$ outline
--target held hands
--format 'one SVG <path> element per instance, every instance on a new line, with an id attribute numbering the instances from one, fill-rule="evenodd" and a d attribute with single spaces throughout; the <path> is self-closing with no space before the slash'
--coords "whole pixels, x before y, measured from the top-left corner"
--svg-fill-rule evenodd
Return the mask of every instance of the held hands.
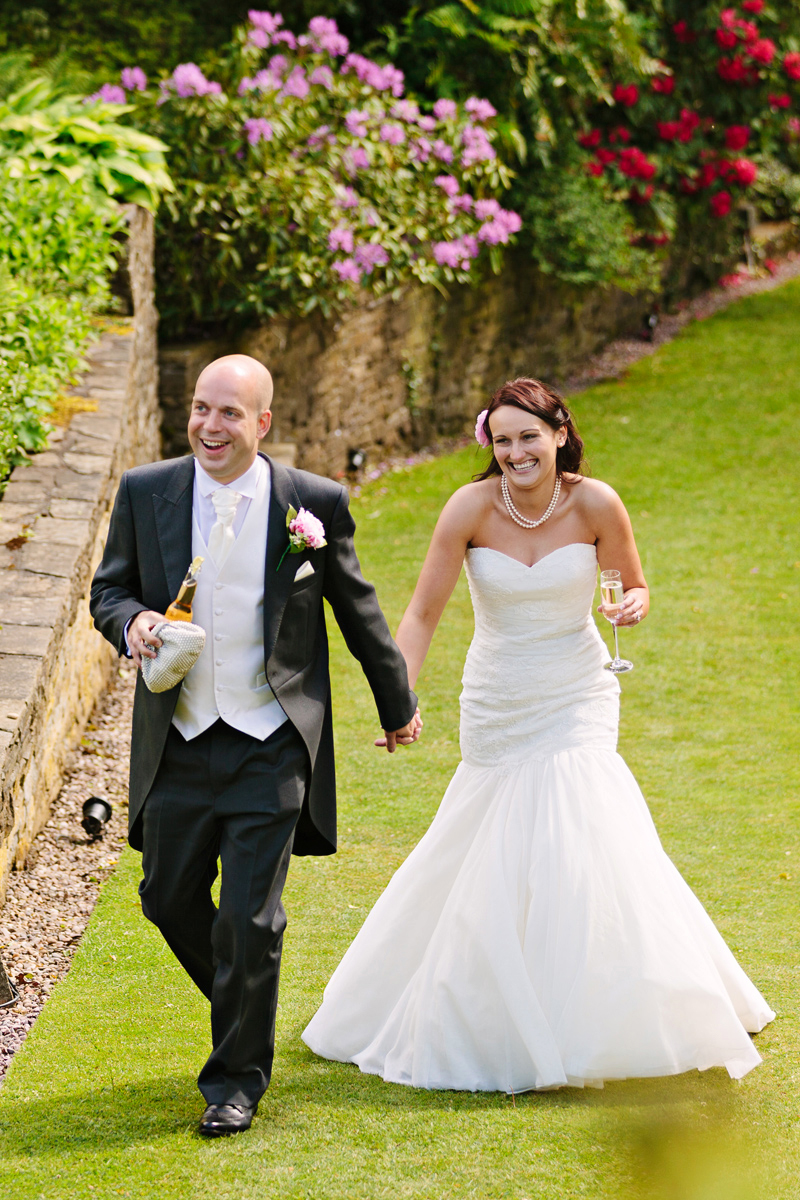
<path id="1" fill-rule="evenodd" d="M 647 614 L 647 608 L 645 602 L 645 589 L 633 588 L 626 593 L 620 606 L 599 604 L 596 610 L 619 627 L 634 627 L 641 623 Z"/>
<path id="2" fill-rule="evenodd" d="M 418 740 L 423 724 L 419 708 L 417 708 L 414 717 L 407 725 L 395 731 L 384 731 L 384 736 L 375 740 L 374 745 L 381 748 L 385 747 L 389 753 L 394 753 L 397 745 L 410 745 Z"/>
<path id="3" fill-rule="evenodd" d="M 143 656 L 154 659 L 157 657 L 157 650 L 162 646 L 162 641 L 151 633 L 154 626 L 165 619 L 163 615 L 151 610 L 146 610 L 137 614 L 128 627 L 127 640 L 132 659 L 137 668 L 141 669 Z"/>

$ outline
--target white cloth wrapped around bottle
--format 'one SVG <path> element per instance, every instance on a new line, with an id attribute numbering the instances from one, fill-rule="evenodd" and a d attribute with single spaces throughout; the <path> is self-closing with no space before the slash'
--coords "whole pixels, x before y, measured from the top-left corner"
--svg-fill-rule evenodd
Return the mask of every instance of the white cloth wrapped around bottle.
<path id="1" fill-rule="evenodd" d="M 152 635 L 163 641 L 155 659 L 142 656 L 142 674 L 146 685 L 151 692 L 160 693 L 168 690 L 180 683 L 198 659 L 205 645 L 206 633 L 202 627 L 191 622 L 177 621 L 163 621 L 153 626 Z"/>

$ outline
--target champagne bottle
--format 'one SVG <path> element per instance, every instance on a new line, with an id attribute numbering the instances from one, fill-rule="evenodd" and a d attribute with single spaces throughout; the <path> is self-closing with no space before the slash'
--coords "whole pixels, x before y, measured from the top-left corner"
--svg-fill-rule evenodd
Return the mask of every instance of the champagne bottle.
<path id="1" fill-rule="evenodd" d="M 205 559 L 199 556 L 194 558 L 179 590 L 178 596 L 169 606 L 165 614 L 166 620 L 192 622 L 192 606 L 197 586 L 197 576 Z"/>

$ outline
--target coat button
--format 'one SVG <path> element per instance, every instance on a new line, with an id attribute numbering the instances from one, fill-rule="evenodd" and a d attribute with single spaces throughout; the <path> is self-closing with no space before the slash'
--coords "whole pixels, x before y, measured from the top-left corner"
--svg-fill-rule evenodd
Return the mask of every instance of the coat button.
<path id="1" fill-rule="evenodd" d="M 223 614 L 223 610 L 218 608 L 214 610 L 215 615 L 220 616 Z"/>

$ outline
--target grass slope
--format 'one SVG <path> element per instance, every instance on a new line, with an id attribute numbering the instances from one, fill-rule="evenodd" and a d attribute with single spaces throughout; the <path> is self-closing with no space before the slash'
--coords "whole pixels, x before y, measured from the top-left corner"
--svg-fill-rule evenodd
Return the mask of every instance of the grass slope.
<path id="1" fill-rule="evenodd" d="M 591 389 L 574 402 L 594 473 L 617 487 L 631 512 L 655 603 L 645 628 L 621 636 L 638 669 L 623 680 L 622 750 L 646 793 L 667 849 L 779 1016 L 757 1041 L 766 1063 L 737 1085 L 722 1072 L 522 1097 L 423 1092 L 384 1084 L 349 1067 L 317 1061 L 298 1039 L 333 968 L 392 872 L 426 828 L 458 758 L 457 694 L 472 621 L 463 579 L 446 614 L 420 684 L 426 722 L 424 743 L 390 758 L 373 750 L 374 709 L 359 670 L 334 637 L 334 670 L 341 799 L 341 851 L 335 858 L 295 860 L 286 897 L 289 912 L 275 1077 L 250 1136 L 205 1144 L 193 1132 L 202 1105 L 193 1080 L 209 1046 L 205 1006 L 141 916 L 135 890 L 139 857 L 128 852 L 105 891 L 68 979 L 57 989 L 0 1091 L 0 1194 L 16 1199 L 108 1196 L 376 1198 L 389 1197 L 692 1200 L 789 1199 L 797 1195 L 800 1080 L 798 1069 L 798 761 L 800 546 L 797 518 L 797 454 L 800 431 L 800 283 L 737 304 L 637 365 L 624 380 Z M 470 450 L 380 480 L 355 503 L 360 553 L 394 627 L 411 592 L 435 517 L 446 497 L 476 469 L 476 454 Z"/>

